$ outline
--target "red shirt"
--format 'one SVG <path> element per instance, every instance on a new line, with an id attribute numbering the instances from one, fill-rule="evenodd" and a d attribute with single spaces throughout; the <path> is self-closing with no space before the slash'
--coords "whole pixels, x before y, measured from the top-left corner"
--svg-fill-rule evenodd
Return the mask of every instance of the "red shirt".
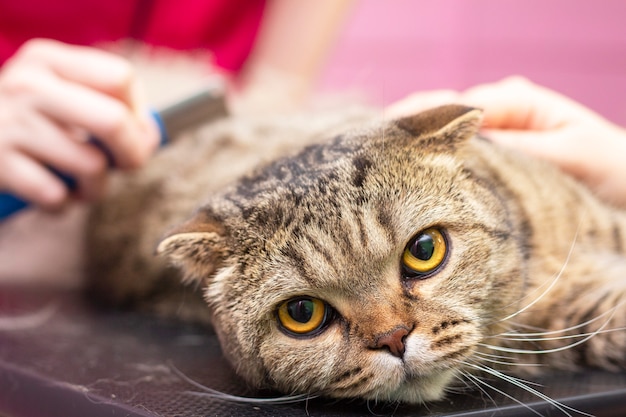
<path id="1" fill-rule="evenodd" d="M 214 56 L 214 64 L 228 71 L 236 71 L 240 69 L 250 52 L 261 20 L 265 0 L 228 0 L 218 1 L 196 0 L 96 0 L 86 1 L 64 0 L 0 0 L 0 65 L 14 53 L 26 40 L 36 37 L 50 38 L 72 44 L 90 45 L 130 38 L 139 39 L 149 44 L 181 50 L 192 50 L 197 49 L 210 50 Z"/>

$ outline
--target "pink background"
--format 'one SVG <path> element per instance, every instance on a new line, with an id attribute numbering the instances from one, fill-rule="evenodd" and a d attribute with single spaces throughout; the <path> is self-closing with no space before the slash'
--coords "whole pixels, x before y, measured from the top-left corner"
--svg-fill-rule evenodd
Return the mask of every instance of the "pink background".
<path id="1" fill-rule="evenodd" d="M 495 81 L 509 75 L 519 74 L 570 96 L 612 120 L 626 126 L 626 1 L 622 0 L 362 0 L 357 2 L 341 33 L 320 81 L 321 90 L 353 90 L 365 92 L 373 103 L 386 104 L 417 90 L 443 88 L 463 89 L 478 83 Z"/>

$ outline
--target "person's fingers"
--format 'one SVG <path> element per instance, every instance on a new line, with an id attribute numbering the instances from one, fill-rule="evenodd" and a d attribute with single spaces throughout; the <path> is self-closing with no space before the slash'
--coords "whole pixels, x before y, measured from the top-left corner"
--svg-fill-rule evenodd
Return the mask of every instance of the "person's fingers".
<path id="1" fill-rule="evenodd" d="M 123 168 L 133 168 L 142 165 L 152 153 L 158 142 L 158 137 L 147 120 L 138 121 L 125 105 L 117 99 L 88 88 L 82 85 L 66 81 L 40 69 L 26 69 L 19 74 L 13 74 L 13 88 L 20 88 L 24 91 L 23 96 L 45 115 L 55 120 L 59 120 L 68 125 L 75 125 L 83 128 L 98 137 L 114 155 L 116 166 Z"/>
<path id="2" fill-rule="evenodd" d="M 20 127 L 14 127 L 13 131 L 0 132 L 0 139 L 4 148 L 9 147 L 29 155 L 33 158 L 47 165 L 53 166 L 60 171 L 77 177 L 102 175 L 107 169 L 106 157 L 95 147 L 86 141 L 87 135 L 83 130 L 60 126 L 52 121 L 37 114 L 23 112 L 20 116 Z"/>
<path id="3" fill-rule="evenodd" d="M 88 199 L 101 195 L 103 179 L 106 175 L 107 167 L 107 161 L 102 152 L 94 146 L 86 141 L 86 133 L 80 129 L 60 126 L 51 120 L 31 111 L 26 107 L 18 105 L 0 112 L 0 121 L 6 127 L 0 130 L 0 155 L 6 155 L 19 154 L 49 169 L 53 166 L 56 171 L 69 175 L 78 182 L 78 193 Z M 19 175 L 8 170 L 9 168 L 3 166 L 4 171 L 9 175 L 14 176 Z M 10 119 L 12 123 L 6 124 L 6 119 Z"/>
<path id="4" fill-rule="evenodd" d="M 484 124 L 485 128 L 544 130 L 556 129 L 581 117 L 597 117 L 594 113 L 568 98 L 558 93 L 535 84 L 521 77 L 511 77 L 495 83 L 480 85 L 469 89 L 461 94 L 461 100 L 466 104 L 479 107 L 484 109 Z"/>
<path id="5" fill-rule="evenodd" d="M 40 140 L 25 140 L 18 148 L 36 160 L 54 168 L 58 171 L 69 176 L 77 181 L 76 195 L 84 199 L 91 201 L 98 199 L 103 195 L 108 165 L 106 157 L 100 150 L 90 143 L 71 137 L 76 135 L 72 135 L 64 129 L 58 128 L 56 132 L 52 128 L 47 130 L 48 134 L 43 138 L 37 138 Z"/>
<path id="6" fill-rule="evenodd" d="M 87 141 L 88 132 L 96 136 L 113 155 L 116 165 L 121 168 L 137 168 L 146 161 L 158 144 L 158 128 L 143 106 L 137 93 L 133 69 L 125 60 L 110 54 L 90 48 L 67 45 L 55 41 L 37 40 L 29 42 L 3 66 L 0 76 L 0 99 L 11 106 L 0 106 L 0 161 L 2 168 L 0 175 L 0 188 L 46 208 L 56 208 L 68 198 L 69 190 L 53 171 L 66 173 L 77 181 L 78 189 L 74 194 L 87 199 L 93 199 L 101 196 L 106 184 L 107 161 L 103 151 Z"/>
<path id="7" fill-rule="evenodd" d="M 27 42 L 19 51 L 14 60 L 18 60 L 23 64 L 46 68 L 60 77 L 69 81 L 87 86 L 112 96 L 127 104 L 131 108 L 139 103 L 139 97 L 135 93 L 134 71 L 129 62 L 116 55 L 90 47 L 71 45 L 48 39 L 34 39 Z"/>
<path id="8" fill-rule="evenodd" d="M 385 115 L 393 119 L 412 115 L 425 110 L 442 105 L 454 103 L 459 101 L 459 93 L 453 90 L 433 90 L 413 93 L 399 101 L 392 104 L 385 109 Z"/>
<path id="9" fill-rule="evenodd" d="M 485 129 L 482 133 L 490 140 L 503 146 L 509 147 L 554 164 L 567 173 L 593 187 L 604 181 L 607 174 L 606 166 L 612 157 L 604 147 L 595 146 L 594 141 L 598 138 L 585 126 L 569 126 L 561 129 L 542 131 L 514 130 L 493 130 Z M 605 161 L 605 163 L 598 163 L 598 161 Z"/>
<path id="10" fill-rule="evenodd" d="M 1 88 L 14 98 L 28 101 L 47 116 L 68 125 L 80 126 L 99 138 L 115 157 L 116 166 L 123 168 L 134 168 L 142 166 L 157 146 L 159 139 L 158 130 L 145 107 L 141 103 L 141 95 L 136 92 L 138 84 L 134 79 L 133 70 L 129 63 L 117 56 L 90 48 L 66 45 L 55 41 L 38 40 L 27 43 L 3 70 L 4 79 Z"/>
<path id="11" fill-rule="evenodd" d="M 464 103 L 481 108 L 485 111 L 483 124 L 485 128 L 496 129 L 530 129 L 547 128 L 546 120 L 542 119 L 542 112 L 537 111 L 538 107 L 543 109 L 545 97 L 541 95 L 537 98 L 537 93 L 528 81 L 520 78 L 510 78 L 499 82 L 490 84 L 485 84 L 470 88 L 461 94 L 461 99 Z"/>
<path id="12" fill-rule="evenodd" d="M 0 172 L 0 184 L 3 184 L 3 189 L 25 200 L 48 209 L 54 209 L 59 207 L 67 200 L 69 193 L 66 187 L 50 170 L 31 158 L 18 152 L 5 152 L 0 155 L 0 164 L 3 168 Z"/>
<path id="13" fill-rule="evenodd" d="M 506 147 L 514 148 L 528 154 L 549 160 L 557 161 L 562 163 L 564 160 L 569 159 L 567 153 L 562 151 L 568 147 L 569 143 L 567 136 L 559 132 L 547 131 L 535 131 L 512 129 L 490 129 L 486 128 L 481 132 L 488 140 Z"/>
<path id="14" fill-rule="evenodd" d="M 145 134 L 133 116 L 121 102 L 106 95 L 99 94 L 80 85 L 66 82 L 62 80 L 56 80 L 56 82 L 42 83 L 39 88 L 42 93 L 39 99 L 38 108 L 46 115 L 56 120 L 63 120 L 65 124 L 80 126 L 96 136 L 107 148 L 112 153 L 116 166 L 123 168 L 132 168 L 140 166 L 147 158 L 152 150 L 151 144 L 143 141 Z M 64 94 L 65 100 L 60 102 L 54 98 Z"/>
<path id="15" fill-rule="evenodd" d="M 626 205 L 626 167 L 623 162 L 623 156 L 626 152 L 626 132 L 586 107 L 561 94 L 523 79 L 517 77 L 490 84 L 482 85 L 469 89 L 460 95 L 463 103 L 484 108 L 485 124 L 482 133 L 493 142 L 509 147 L 550 162 L 587 185 L 592 191 L 605 200 L 622 206 Z"/>

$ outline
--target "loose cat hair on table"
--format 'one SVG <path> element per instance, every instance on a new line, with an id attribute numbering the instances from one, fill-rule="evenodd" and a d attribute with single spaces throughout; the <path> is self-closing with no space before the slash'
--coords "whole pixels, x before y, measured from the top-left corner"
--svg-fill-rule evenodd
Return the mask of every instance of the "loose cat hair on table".
<path id="1" fill-rule="evenodd" d="M 184 314 L 210 319 L 225 354 L 238 374 L 253 386 L 275 389 L 285 393 L 421 403 L 442 398 L 448 389 L 463 380 L 479 385 L 481 376 L 536 374 L 554 369 L 597 367 L 613 371 L 626 369 L 626 218 L 623 212 L 599 201 L 584 187 L 550 165 L 499 147 L 477 135 L 481 120 L 481 110 L 451 104 L 397 120 L 368 121 L 377 117 L 371 114 L 327 117 L 323 128 L 312 127 L 298 137 L 298 127 L 307 117 L 272 126 L 271 122 L 248 123 L 235 119 L 221 121 L 162 152 L 144 172 L 118 180 L 113 194 L 93 212 L 89 229 L 89 271 L 94 292 L 118 303 L 150 303 L 164 309 L 172 299 L 176 310 L 193 305 L 177 281 L 181 279 L 202 294 L 206 304 Z"/>

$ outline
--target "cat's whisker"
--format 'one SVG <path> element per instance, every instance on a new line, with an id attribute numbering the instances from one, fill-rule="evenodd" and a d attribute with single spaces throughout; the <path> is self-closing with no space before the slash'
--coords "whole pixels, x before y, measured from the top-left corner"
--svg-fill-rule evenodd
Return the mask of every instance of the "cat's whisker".
<path id="1" fill-rule="evenodd" d="M 263 398 L 245 397 L 224 393 L 205 386 L 194 380 L 186 375 L 172 364 L 170 362 L 169 366 L 173 372 L 175 374 L 184 381 L 203 391 L 201 392 L 191 391 L 187 391 L 184 393 L 197 397 L 215 399 L 240 403 L 255 404 L 277 405 L 284 404 L 297 403 L 318 397 L 318 395 L 306 394 L 288 395 L 271 398 Z"/>
<path id="2" fill-rule="evenodd" d="M 559 280 L 562 276 L 570 260 L 574 250 L 578 237 L 582 221 L 582 218 L 578 225 L 576 230 L 566 258 L 560 270 L 556 273 L 554 277 L 550 282 L 547 288 L 536 298 L 528 304 L 517 311 L 497 321 L 502 322 L 507 321 L 523 313 L 532 307 L 541 300 L 548 294 L 549 294 Z M 538 290 L 542 287 L 540 286 L 536 289 Z"/>
<path id="3" fill-rule="evenodd" d="M 600 328 L 593 332 L 586 334 L 583 339 L 567 345 L 551 349 L 537 350 L 512 348 L 501 346 L 479 343 L 480 346 L 496 351 L 519 354 L 545 354 L 563 351 L 573 348 L 586 342 L 597 335 L 606 332 L 604 329 L 613 317 L 615 313 L 615 307 L 614 309 L 609 310 L 611 313 L 608 319 L 604 322 Z M 530 342 L 532 340 L 526 339 L 521 340 Z M 540 337 L 539 341 L 549 339 L 541 339 Z M 612 331 L 620 329 L 609 330 L 606 331 Z"/>
<path id="4" fill-rule="evenodd" d="M 501 333 L 490 337 L 517 337 L 524 338 L 544 336 L 559 334 L 579 329 L 589 325 L 599 320 L 605 316 L 611 314 L 615 313 L 613 312 L 626 303 L 622 302 L 603 313 L 587 321 L 574 326 L 562 329 L 550 331 L 544 331 L 524 333 L 517 332 L 517 331 Z M 614 331 L 623 330 L 623 328 L 615 328 L 617 329 L 606 330 L 609 331 Z M 516 326 L 521 327 L 523 325 L 515 324 Z M 518 340 L 516 339 L 508 339 L 511 340 Z"/>
<path id="5" fill-rule="evenodd" d="M 461 362 L 464 366 L 465 365 L 471 364 L 479 367 L 483 367 L 499 373 L 509 378 L 525 385 L 529 386 L 544 387 L 541 383 L 531 381 L 516 377 L 509 375 L 488 366 L 482 364 L 475 360 L 470 359 L 466 359 Z"/>
<path id="6" fill-rule="evenodd" d="M 473 388 L 468 382 L 468 381 L 463 378 L 459 375 L 456 375 L 456 379 L 462 384 L 462 386 L 458 385 L 451 385 L 444 388 L 444 392 L 448 394 L 459 395 L 467 394 L 468 390 L 472 390 Z"/>
<path id="7" fill-rule="evenodd" d="M 483 344 L 480 345 L 496 351 L 520 354 L 539 354 L 552 353 L 567 350 L 584 343 L 599 334 L 609 333 L 624 330 L 624 328 L 605 329 L 613 317 L 617 309 L 625 303 L 620 303 L 602 314 L 582 324 L 561 330 L 522 334 L 510 333 L 513 336 L 500 337 L 502 336 L 492 336 L 488 338 L 497 338 L 503 340 L 518 342 L 534 342 L 549 341 L 564 340 L 582 338 L 582 339 L 570 344 L 560 347 L 546 350 L 532 349 L 519 349 Z M 576 329 L 594 322 L 608 315 L 610 315 L 597 330 L 591 332 L 551 337 L 540 337 L 543 335 L 550 335 L 557 334 Z"/>
<path id="8" fill-rule="evenodd" d="M 234 402 L 250 404 L 256 404 L 275 405 L 299 403 L 316 397 L 305 394 L 289 396 L 284 396 L 272 398 L 262 398 L 244 397 L 223 393 L 212 389 L 213 392 L 202 392 L 186 391 L 185 394 L 201 398 L 215 399 Z"/>
<path id="9" fill-rule="evenodd" d="M 523 337 L 546 336 L 556 334 L 561 334 L 566 332 L 570 332 L 576 330 L 592 323 L 602 317 L 605 313 L 595 318 L 583 323 L 573 326 L 566 328 L 555 330 L 547 330 L 543 329 L 535 328 L 536 332 L 530 332 L 526 333 L 515 331 L 516 330 L 501 333 L 494 335 L 488 337 L 488 338 L 509 337 Z M 515 326 L 523 327 L 524 325 L 515 323 Z"/>
<path id="10" fill-rule="evenodd" d="M 526 323 L 511 321 L 510 320 L 508 324 L 509 324 L 511 328 L 516 328 L 514 329 L 520 328 L 524 328 L 532 330 L 536 332 L 541 332 L 546 331 L 546 329 L 541 327 L 534 326 Z"/>
<path id="11" fill-rule="evenodd" d="M 470 383 L 478 389 L 497 407 L 497 403 L 493 397 L 489 393 L 481 384 L 474 380 L 476 377 L 468 373 L 463 371 L 459 371 L 459 373 L 463 378 L 457 376 L 457 378 L 463 382 L 467 388 L 471 388 Z"/>
<path id="12" fill-rule="evenodd" d="M 558 336 L 552 337 L 528 337 L 524 336 L 520 337 L 508 337 L 492 336 L 492 338 L 497 338 L 502 340 L 513 341 L 531 342 L 542 341 L 550 341 L 561 340 L 574 339 L 576 338 L 594 336 L 600 334 L 610 333 L 618 331 L 622 331 L 626 330 L 626 326 L 621 328 L 607 329 L 606 330 L 583 333 L 571 335 Z"/>
<path id="13" fill-rule="evenodd" d="M 366 401 L 366 405 L 367 409 L 371 416 L 378 417 L 382 417 L 388 415 L 387 413 L 383 414 L 380 414 L 375 411 L 372 407 L 371 403 L 373 402 L 374 406 L 378 406 L 380 401 L 377 396 L 375 399 Z M 391 415 L 395 415 L 397 411 L 401 404 L 400 402 L 396 402 L 395 407 Z"/>
<path id="14" fill-rule="evenodd" d="M 492 354 L 484 352 L 477 351 L 473 353 L 477 354 L 475 355 L 486 357 L 498 359 L 507 359 L 513 361 L 517 360 L 518 359 L 509 356 Z"/>
<path id="15" fill-rule="evenodd" d="M 544 366 L 543 364 L 533 363 L 518 363 L 516 358 L 497 355 L 484 354 L 480 352 L 475 352 L 476 356 L 481 357 L 481 361 L 488 362 L 500 365 L 513 366 L 536 367 Z"/>
<path id="16" fill-rule="evenodd" d="M 499 365 L 513 366 L 528 367 L 539 367 L 544 366 L 544 365 L 536 363 L 518 363 L 514 362 L 498 361 L 498 360 L 482 358 L 481 360 L 485 362 L 488 362 Z"/>
<path id="17" fill-rule="evenodd" d="M 539 412 L 528 405 L 517 399 L 513 396 L 509 394 L 504 391 L 499 389 L 475 376 L 467 373 L 467 377 L 473 381 L 478 388 L 481 385 L 498 393 L 508 398 L 518 404 L 526 408 L 533 413 L 541 417 L 545 417 Z M 567 416 L 571 416 L 567 411 L 563 411 Z M 482 392 L 486 392 L 484 388 L 480 388 Z M 550 399 L 551 403 L 556 402 L 556 401 Z M 497 404 L 495 400 L 493 404 Z"/>
<path id="18" fill-rule="evenodd" d="M 464 365 L 474 369 L 491 375 L 520 388 L 552 405 L 568 417 L 572 417 L 569 411 L 575 412 L 589 417 L 593 417 L 592 415 L 559 402 L 537 390 L 529 386 L 530 382 L 512 377 L 494 369 L 484 366 L 464 361 L 461 361 Z M 471 376 L 472 379 L 482 384 L 516 402 L 526 407 L 535 414 L 542 416 L 542 414 L 516 399 L 511 395 L 494 387 L 475 376 Z"/>
<path id="19" fill-rule="evenodd" d="M 466 377 L 470 380 L 484 393 L 490 398 L 493 403 L 497 406 L 497 402 L 494 400 L 492 396 L 487 393 L 486 389 L 480 386 L 483 386 L 498 393 L 520 405 L 526 408 L 533 413 L 541 417 L 545 417 L 543 415 L 518 399 L 502 390 L 499 389 L 476 376 L 469 373 L 465 373 Z M 571 417 L 567 412 L 564 413 Z"/>

